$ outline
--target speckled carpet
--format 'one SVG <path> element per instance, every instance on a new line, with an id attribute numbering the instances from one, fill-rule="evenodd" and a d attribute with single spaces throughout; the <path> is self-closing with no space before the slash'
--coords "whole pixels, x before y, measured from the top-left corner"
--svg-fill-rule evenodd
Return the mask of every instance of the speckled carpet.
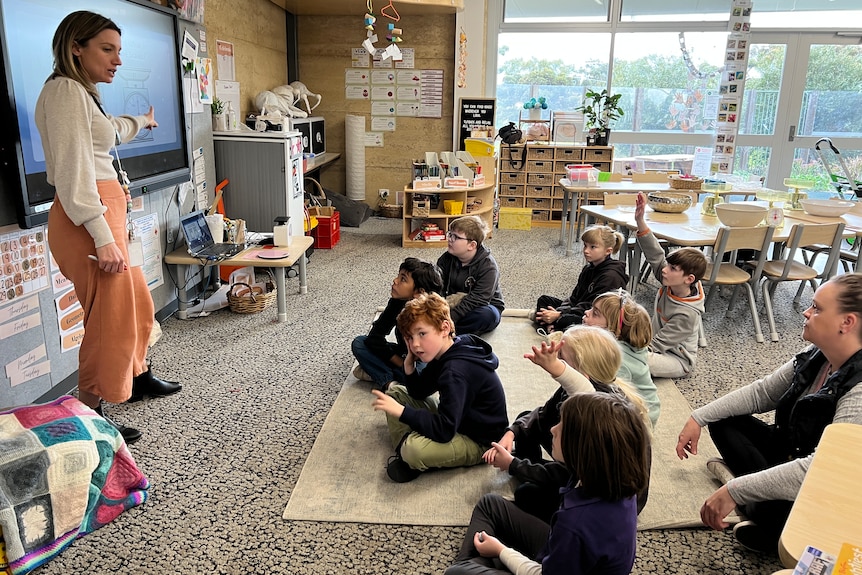
<path id="1" fill-rule="evenodd" d="M 299 296 L 297 279 L 288 279 L 288 323 L 275 324 L 275 309 L 244 317 L 225 310 L 191 321 L 169 319 L 162 324 L 164 335 L 152 351 L 153 370 L 163 377 L 183 380 L 186 388 L 177 396 L 108 408 L 108 413 L 119 421 L 139 427 L 145 434 L 130 450 L 152 483 L 150 501 L 78 541 L 37 572 L 41 575 L 68 575 L 74 573 L 142 575 L 173 573 L 212 575 L 263 574 L 441 574 L 455 556 L 465 528 L 286 520 L 281 517 L 313 444 L 353 362 L 349 343 L 355 335 L 367 332 L 370 314 L 385 302 L 400 261 L 408 255 L 436 259 L 441 248 L 404 250 L 400 244 L 401 221 L 373 218 L 358 228 L 343 228 L 336 249 L 315 251 L 308 264 L 309 292 Z M 796 286 L 780 286 L 775 299 L 780 342 L 755 343 L 748 311 L 740 303 L 731 318 L 724 317 L 727 298 L 716 300 L 704 319 L 710 347 L 703 349 L 694 375 L 675 384 L 693 408 L 771 371 L 802 348 L 800 314 L 790 305 Z M 769 574 L 780 567 L 777 557 L 755 554 L 736 546 L 730 533 L 698 528 L 640 531 L 637 556 L 633 574 Z M 540 293 L 569 294 L 584 263 L 580 254 L 566 259 L 557 228 L 538 228 L 531 231 L 497 230 L 488 243 L 502 270 L 504 295 L 509 308 L 529 308 Z M 654 289 L 640 287 L 637 299 L 650 307 Z M 702 467 L 706 460 L 700 455 L 687 463 Z M 802 303 L 809 304 L 812 292 L 807 288 Z"/>

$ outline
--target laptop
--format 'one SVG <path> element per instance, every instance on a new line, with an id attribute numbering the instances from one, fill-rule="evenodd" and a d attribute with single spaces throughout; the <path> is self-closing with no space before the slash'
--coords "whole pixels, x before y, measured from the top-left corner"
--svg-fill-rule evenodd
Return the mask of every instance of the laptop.
<path id="1" fill-rule="evenodd" d="M 198 210 L 182 217 L 180 222 L 185 236 L 189 254 L 195 258 L 210 259 L 224 259 L 232 257 L 245 249 L 245 245 L 228 243 L 215 243 L 202 210 Z"/>

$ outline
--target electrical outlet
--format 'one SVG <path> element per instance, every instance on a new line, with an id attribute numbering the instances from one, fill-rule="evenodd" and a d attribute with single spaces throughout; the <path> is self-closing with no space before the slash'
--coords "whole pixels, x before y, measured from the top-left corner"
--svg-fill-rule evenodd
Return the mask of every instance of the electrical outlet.
<path id="1" fill-rule="evenodd" d="M 384 199 L 388 198 L 389 194 L 389 190 L 384 188 L 382 188 L 378 190 L 379 197 L 383 199 Z"/>

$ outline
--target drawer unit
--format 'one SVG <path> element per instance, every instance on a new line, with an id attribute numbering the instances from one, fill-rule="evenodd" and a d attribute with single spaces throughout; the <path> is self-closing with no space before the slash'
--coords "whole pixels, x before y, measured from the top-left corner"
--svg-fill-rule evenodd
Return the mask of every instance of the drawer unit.
<path id="1" fill-rule="evenodd" d="M 512 159 L 519 160 L 524 158 L 523 154 L 524 146 L 515 146 L 501 145 L 500 150 L 500 158 L 503 160 L 507 160 Z"/>
<path id="2" fill-rule="evenodd" d="M 527 178 L 526 172 L 504 172 L 500 171 L 500 185 L 509 184 L 524 184 Z"/>
<path id="3" fill-rule="evenodd" d="M 554 176 L 552 174 L 542 173 L 532 173 L 527 175 L 527 184 L 532 185 L 553 185 L 555 180 Z"/>
<path id="4" fill-rule="evenodd" d="M 557 148 L 555 155 L 555 160 L 571 163 L 580 163 L 583 159 L 583 154 L 584 150 L 579 148 Z"/>
<path id="5" fill-rule="evenodd" d="M 529 147 L 527 153 L 527 160 L 552 160 L 554 157 L 554 149 L 549 147 Z"/>
<path id="6" fill-rule="evenodd" d="M 554 162 L 551 160 L 528 160 L 526 163 L 527 168 L 527 172 L 549 173 L 553 173 L 554 169 Z"/>
<path id="7" fill-rule="evenodd" d="M 523 197 L 524 193 L 525 186 L 519 185 L 507 184 L 509 185 L 499 185 L 499 195 L 514 196 L 519 196 Z"/>
<path id="8" fill-rule="evenodd" d="M 584 151 L 584 162 L 588 163 L 597 162 L 612 162 L 612 148 L 589 148 Z"/>
<path id="9" fill-rule="evenodd" d="M 549 198 L 529 198 L 529 196 L 526 200 L 526 207 L 534 209 L 539 209 L 550 210 L 552 200 Z"/>
<path id="10" fill-rule="evenodd" d="M 500 207 L 523 208 L 525 199 L 521 197 L 500 196 L 499 201 Z"/>
<path id="11" fill-rule="evenodd" d="M 532 212 L 532 218 L 531 216 L 532 221 L 550 221 L 550 214 L 548 210 L 537 209 L 533 209 Z"/>
<path id="12" fill-rule="evenodd" d="M 527 185 L 526 188 L 526 196 L 529 197 L 544 198 L 548 198 L 552 197 L 552 186 L 531 186 Z"/>

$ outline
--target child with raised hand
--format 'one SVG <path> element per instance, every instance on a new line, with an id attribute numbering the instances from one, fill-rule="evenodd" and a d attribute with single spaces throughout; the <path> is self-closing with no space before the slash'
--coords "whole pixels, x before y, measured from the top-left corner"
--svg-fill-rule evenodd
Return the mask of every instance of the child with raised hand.
<path id="1" fill-rule="evenodd" d="M 515 491 L 515 503 L 521 508 L 547 521 L 558 505 L 558 490 L 571 480 L 567 468 L 558 462 L 543 460 L 542 448 L 551 453 L 551 428 L 560 421 L 560 404 L 568 397 L 576 393 L 588 392 L 623 393 L 637 406 L 645 421 L 649 425 L 645 403 L 638 393 L 626 382 L 618 378 L 622 354 L 617 341 L 609 331 L 603 328 L 581 325 L 571 327 L 563 334 L 553 334 L 554 341 L 532 347 L 532 352 L 523 356 L 547 371 L 561 386 L 544 405 L 529 412 L 522 413 L 503 435 L 483 456 L 485 461 L 519 480 L 521 484 Z M 647 495 L 644 491 L 639 504 L 639 510 L 645 505 Z"/>
<path id="2" fill-rule="evenodd" d="M 508 422 L 505 396 L 501 382 L 495 371 L 500 362 L 488 343 L 474 335 L 455 335 L 448 305 L 440 295 L 422 294 L 407 302 L 396 321 L 408 347 L 408 353 L 404 361 L 405 385 L 391 385 L 386 393 L 374 389 L 373 409 L 385 412 L 390 436 L 396 454 L 387 465 L 387 474 L 394 481 L 403 483 L 414 479 L 430 468 L 446 468 L 481 464 L 483 454 L 493 440 L 502 434 Z M 427 365 L 418 373 L 415 363 L 421 361 Z"/>
<path id="3" fill-rule="evenodd" d="M 638 192 L 635 215 L 638 228 L 637 241 L 656 278 L 661 282 L 661 288 L 657 291 L 652 319 L 653 335 L 649 348 L 648 359 L 651 374 L 655 377 L 679 378 L 688 376 L 696 366 L 699 336 L 705 301 L 704 291 L 700 281 L 707 269 L 707 258 L 701 251 L 690 247 L 680 248 L 666 255 L 645 221 L 646 197 Z"/>
<path id="4" fill-rule="evenodd" d="M 649 418 L 654 428 L 660 413 L 660 402 L 655 384 L 652 379 L 648 364 L 648 346 L 652 337 L 651 317 L 644 307 L 637 303 L 629 293 L 621 289 L 615 292 L 608 292 L 597 297 L 584 316 L 583 324 L 607 329 L 617 338 L 622 354 L 622 362 L 617 375 L 620 379 L 631 383 L 643 399 L 647 407 Z"/>
<path id="5" fill-rule="evenodd" d="M 446 570 L 445 575 L 466 575 L 511 573 L 552 575 L 578 573 L 600 573 L 604 575 L 627 575 L 632 569 L 636 554 L 637 509 L 636 496 L 646 490 L 649 480 L 650 435 L 641 413 L 625 396 L 613 393 L 576 393 L 561 405 L 561 421 L 552 428 L 552 455 L 564 465 L 572 479 L 560 492 L 561 502 L 549 523 L 519 509 L 514 503 L 494 494 L 484 495 L 475 508 L 463 543 L 453 565 Z"/>
<path id="6" fill-rule="evenodd" d="M 563 331 L 571 325 L 581 323 L 585 312 L 591 305 L 595 297 L 603 293 L 627 286 L 629 277 L 626 272 L 626 263 L 612 259 L 612 255 L 618 253 L 625 240 L 622 234 L 605 225 L 590 226 L 582 235 L 583 253 L 586 263 L 570 296 L 565 300 L 549 295 L 541 295 L 537 300 L 535 314 L 530 317 L 548 332 Z"/>
<path id="7" fill-rule="evenodd" d="M 373 323 L 368 335 L 356 336 L 352 343 L 352 352 L 358 363 L 352 374 L 361 381 L 372 381 L 378 389 L 385 389 L 391 381 L 403 382 L 405 378 L 403 368 L 404 358 L 407 353 L 407 347 L 399 331 L 395 330 L 396 342 L 391 342 L 386 339 L 395 326 L 397 317 L 407 301 L 423 293 L 441 293 L 443 284 L 440 271 L 435 264 L 412 257 L 407 257 L 400 266 L 398 274 L 392 282 L 389 300 L 385 309 Z"/>

